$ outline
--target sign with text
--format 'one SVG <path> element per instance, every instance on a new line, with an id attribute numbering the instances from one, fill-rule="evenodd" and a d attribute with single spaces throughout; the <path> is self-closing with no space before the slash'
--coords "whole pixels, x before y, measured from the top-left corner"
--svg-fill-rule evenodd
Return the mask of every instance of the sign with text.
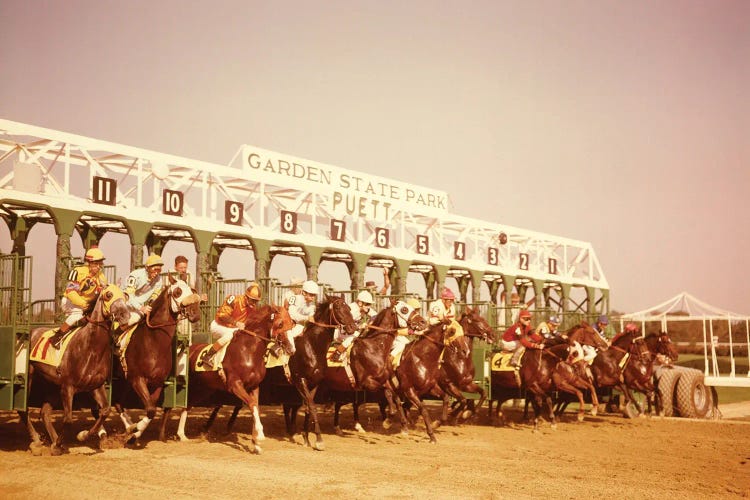
<path id="1" fill-rule="evenodd" d="M 362 173 L 277 153 L 245 144 L 242 149 L 243 153 L 243 169 L 252 179 L 278 186 L 292 186 L 298 189 L 328 195 L 330 209 L 338 216 L 348 216 L 373 220 L 388 220 L 396 209 L 404 210 L 421 214 L 439 216 L 448 212 L 448 196 L 445 192 L 381 177 Z"/>

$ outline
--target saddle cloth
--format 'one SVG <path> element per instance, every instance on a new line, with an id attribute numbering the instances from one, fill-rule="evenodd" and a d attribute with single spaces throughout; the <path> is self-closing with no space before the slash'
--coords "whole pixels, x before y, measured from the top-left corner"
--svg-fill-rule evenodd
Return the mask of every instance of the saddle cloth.
<path id="1" fill-rule="evenodd" d="M 54 335 L 55 329 L 48 330 L 43 333 L 33 348 L 29 360 L 31 361 L 43 363 L 54 367 L 58 367 L 63 356 L 71 340 L 81 327 L 78 327 L 73 329 L 65 335 L 59 349 L 55 349 L 50 342 L 50 338 Z"/>
<path id="2" fill-rule="evenodd" d="M 226 353 L 228 344 L 224 346 L 214 354 L 211 360 L 212 367 L 209 368 L 205 363 L 201 366 L 197 366 L 197 361 L 192 367 L 195 372 L 203 372 L 218 371 L 223 369 L 222 363 Z M 207 351 L 211 348 L 212 344 L 208 344 L 199 351 L 196 361 L 202 359 L 203 353 Z"/>
<path id="3" fill-rule="evenodd" d="M 348 358 L 351 348 L 353 344 L 348 347 L 345 354 L 340 357 L 341 361 L 334 361 L 331 359 L 333 355 L 337 350 L 337 346 L 341 344 L 336 343 L 329 345 L 326 355 L 327 365 L 329 367 L 344 367 L 344 359 Z"/>
<path id="4" fill-rule="evenodd" d="M 501 352 L 497 352 L 492 355 L 491 366 L 491 371 L 497 371 L 501 372 L 506 371 L 515 371 L 515 368 L 509 365 L 513 352 L 509 351 L 503 351 Z"/>
<path id="5" fill-rule="evenodd" d="M 265 355 L 265 368 L 272 368 L 287 365 L 289 361 L 289 356 L 283 349 L 278 358 L 273 353 L 273 348 L 276 344 L 275 340 L 268 343 L 268 348 Z"/>

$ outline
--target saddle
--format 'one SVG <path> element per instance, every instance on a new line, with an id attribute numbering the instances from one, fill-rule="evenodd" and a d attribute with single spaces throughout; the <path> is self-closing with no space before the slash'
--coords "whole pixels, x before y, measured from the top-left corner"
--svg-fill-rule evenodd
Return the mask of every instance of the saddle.
<path id="1" fill-rule="evenodd" d="M 52 347 L 50 339 L 56 333 L 56 328 L 50 329 L 44 332 L 31 350 L 29 361 L 39 362 L 45 364 L 55 367 L 59 367 L 61 359 L 71 340 L 81 328 L 81 326 L 76 326 L 63 336 L 58 350 Z"/>

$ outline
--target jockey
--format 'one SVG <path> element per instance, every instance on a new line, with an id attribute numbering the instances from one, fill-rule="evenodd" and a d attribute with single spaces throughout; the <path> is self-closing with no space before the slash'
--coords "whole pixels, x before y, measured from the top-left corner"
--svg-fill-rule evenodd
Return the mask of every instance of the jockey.
<path id="1" fill-rule="evenodd" d="M 331 359 L 335 362 L 339 362 L 343 353 L 347 350 L 354 340 L 365 329 L 367 325 L 376 315 L 375 311 L 371 307 L 374 301 L 371 292 L 364 290 L 359 292 L 356 301 L 349 304 L 350 311 L 357 327 L 357 331 L 351 335 L 347 335 L 341 328 L 337 328 L 334 340 L 342 342 L 338 346 Z"/>
<path id="2" fill-rule="evenodd" d="M 452 330 L 451 339 L 463 335 L 463 328 L 456 320 L 455 295 L 449 288 L 445 287 L 441 293 L 439 300 L 435 301 L 430 304 L 429 319 L 428 321 L 429 325 L 435 325 L 441 323 L 445 325 L 445 331 Z"/>
<path id="3" fill-rule="evenodd" d="M 533 332 L 530 325 L 532 317 L 531 312 L 524 308 L 519 314 L 519 320 L 508 328 L 503 335 L 501 341 L 503 350 L 514 351 L 509 366 L 518 367 L 522 356 L 526 348 L 539 349 L 543 349 L 542 337 Z"/>
<path id="4" fill-rule="evenodd" d="M 625 325 L 624 331 L 617 334 L 613 337 L 611 341 L 612 346 L 619 338 L 624 336 L 628 334 L 634 334 L 638 333 L 639 329 L 635 323 L 630 322 Z"/>
<path id="5" fill-rule="evenodd" d="M 538 335 L 542 337 L 546 340 L 551 340 L 557 338 L 562 337 L 561 333 L 557 331 L 557 329 L 560 323 L 559 317 L 555 315 L 551 315 L 547 320 L 542 322 L 536 327 L 535 332 Z"/>
<path id="6" fill-rule="evenodd" d="M 202 354 L 201 359 L 197 362 L 197 366 L 207 365 L 208 369 L 214 368 L 211 359 L 213 355 L 230 342 L 235 332 L 243 328 L 247 319 L 252 311 L 256 309 L 261 297 L 260 285 L 252 281 L 243 295 L 231 295 L 227 297 L 216 313 L 215 318 L 211 323 L 210 330 L 214 338 L 219 337 L 208 350 Z"/>
<path id="7" fill-rule="evenodd" d="M 605 334 L 605 331 L 609 323 L 607 315 L 600 315 L 593 327 L 594 331 L 609 345 L 611 345 Z M 584 354 L 583 358 L 588 364 L 592 363 L 597 354 L 597 350 L 595 347 L 588 345 L 581 345 Z"/>
<path id="8" fill-rule="evenodd" d="M 394 359 L 401 353 L 410 341 L 408 335 L 414 332 L 410 332 L 407 327 L 407 322 L 413 310 L 419 311 L 421 309 L 421 305 L 418 299 L 412 297 L 405 300 L 405 302 L 398 302 L 396 305 L 396 313 L 398 317 L 399 327 L 398 333 L 394 339 L 390 354 Z"/>
<path id="9" fill-rule="evenodd" d="M 107 281 L 102 271 L 103 263 L 105 258 L 103 253 L 98 247 L 92 247 L 86 253 L 84 258 L 85 264 L 74 268 L 68 275 L 68 282 L 62 300 L 62 310 L 66 314 L 66 318 L 50 339 L 50 344 L 58 349 L 63 338 L 82 317 L 84 313 L 97 298 L 102 289 L 107 286 Z"/>
<path id="10" fill-rule="evenodd" d="M 290 354 L 294 354 L 296 348 L 294 342 L 294 338 L 302 334 L 306 323 L 314 320 L 314 316 L 316 309 L 316 302 L 319 291 L 319 287 L 317 283 L 308 279 L 302 284 L 301 294 L 289 296 L 287 300 L 290 318 L 295 322 L 295 326 L 287 332 L 287 334 L 292 351 Z"/>
<path id="11" fill-rule="evenodd" d="M 145 267 L 137 269 L 131 272 L 127 278 L 126 287 L 124 291 L 128 298 L 128 306 L 131 310 L 131 315 L 127 325 L 120 325 L 123 330 L 137 323 L 144 317 L 150 313 L 151 309 L 150 303 L 159 295 L 163 286 L 163 281 L 161 278 L 161 272 L 164 264 L 162 259 L 159 255 L 151 254 L 146 260 Z"/>

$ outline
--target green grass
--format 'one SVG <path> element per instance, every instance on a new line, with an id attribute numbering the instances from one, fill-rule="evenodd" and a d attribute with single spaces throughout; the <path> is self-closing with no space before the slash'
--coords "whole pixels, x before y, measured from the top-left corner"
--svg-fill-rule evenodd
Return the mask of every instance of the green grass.
<path id="1" fill-rule="evenodd" d="M 750 388 L 746 387 L 726 387 L 716 386 L 719 403 L 722 404 L 750 401 Z M 702 372 L 706 369 L 703 355 L 685 354 L 680 354 L 677 365 L 698 369 Z M 735 356 L 735 373 L 745 375 L 748 371 L 748 366 L 747 357 L 739 357 Z M 729 374 L 731 367 L 731 362 L 729 357 L 725 356 L 720 356 L 716 358 L 721 374 Z"/>

